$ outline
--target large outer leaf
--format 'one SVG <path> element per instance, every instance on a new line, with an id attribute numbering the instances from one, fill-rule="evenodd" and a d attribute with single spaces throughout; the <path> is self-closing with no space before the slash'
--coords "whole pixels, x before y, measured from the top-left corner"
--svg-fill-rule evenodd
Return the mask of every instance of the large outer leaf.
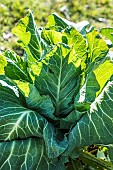
<path id="1" fill-rule="evenodd" d="M 35 138 L 37 139 L 30 138 L 25 140 L 21 140 L 6 142 L 1 142 L 0 145 L 0 169 L 3 170 L 40 170 L 46 170 L 44 169 L 51 170 L 56 169 L 58 163 L 58 159 L 57 158 L 53 159 L 48 158 L 48 157 L 46 153 L 45 145 L 43 139 Z M 62 166 L 64 165 L 60 164 L 62 168 Z"/>
<path id="2" fill-rule="evenodd" d="M 29 14 L 27 16 L 20 20 L 18 24 L 12 29 L 14 30 L 12 30 L 15 35 L 18 36 L 20 45 L 25 49 L 28 55 L 28 60 L 32 62 L 33 61 L 35 61 L 34 58 L 36 59 L 40 59 L 45 46 L 44 42 L 43 41 L 40 36 L 40 30 L 38 30 L 34 21 L 34 18 L 32 12 L 29 12 Z"/>
<path id="3" fill-rule="evenodd" d="M 66 152 L 66 154 L 68 154 L 76 147 L 81 147 L 93 144 L 108 144 L 113 143 L 113 102 L 113 81 L 109 81 L 105 88 L 103 90 L 100 96 L 99 95 L 93 103 L 92 103 L 90 111 L 87 111 L 87 113 L 83 115 L 83 117 L 78 121 L 76 125 L 72 130 L 69 135 L 69 146 Z"/>
<path id="4" fill-rule="evenodd" d="M 0 80 L 0 83 L 3 85 L 0 85 L 0 133 L 0 141 L 6 141 L 22 139 L 26 139 L 26 138 L 34 136 L 35 137 L 39 137 L 44 138 L 45 144 L 46 144 L 47 152 L 49 157 L 56 157 L 60 155 L 65 149 L 67 146 L 67 142 L 66 138 L 63 138 L 63 135 L 58 130 L 56 135 L 56 130 L 51 123 L 50 123 L 38 113 L 32 110 L 23 107 L 19 101 L 19 99 L 14 92 L 15 91 L 11 89 L 15 88 L 12 85 L 12 87 L 2 80 Z M 57 136 L 58 134 L 59 138 L 58 140 Z M 61 135 L 61 139 L 60 137 Z"/>
<path id="5" fill-rule="evenodd" d="M 100 62 L 98 62 L 94 64 L 93 63 L 93 67 L 92 70 L 88 73 L 86 78 L 85 83 L 79 91 L 79 92 L 75 98 L 75 103 L 74 101 L 75 109 L 76 109 L 80 111 L 84 111 L 89 109 L 91 104 L 95 99 L 101 92 L 107 82 L 113 74 L 113 63 L 112 63 L 110 58 L 108 57 L 105 58 L 105 59 Z M 109 70 L 109 72 L 107 71 L 105 70 Z"/>
<path id="6" fill-rule="evenodd" d="M 35 79 L 35 84 L 37 88 L 41 94 L 49 95 L 50 96 L 55 107 L 55 112 L 56 116 L 64 116 L 68 114 L 73 108 L 73 103 L 72 103 L 74 95 L 77 93 L 79 86 L 80 82 L 80 78 L 78 75 L 80 74 L 81 70 L 80 71 L 80 66 L 77 68 L 74 64 L 72 56 L 68 47 L 60 44 L 58 44 L 46 57 L 44 61 L 41 62 L 43 62 L 42 69 L 38 77 L 37 75 Z"/>

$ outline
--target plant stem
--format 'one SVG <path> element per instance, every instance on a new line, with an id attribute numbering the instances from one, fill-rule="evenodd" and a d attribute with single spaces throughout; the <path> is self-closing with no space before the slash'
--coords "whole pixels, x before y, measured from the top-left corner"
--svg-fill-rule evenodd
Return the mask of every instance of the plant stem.
<path id="1" fill-rule="evenodd" d="M 104 168 L 108 170 L 113 170 L 113 164 L 109 162 L 103 160 L 95 157 L 95 156 L 92 155 L 87 152 L 83 152 L 80 154 L 80 158 L 79 156 L 80 160 L 81 160 L 85 163 L 86 162 L 90 165 L 92 166 L 93 165 L 102 169 Z"/>

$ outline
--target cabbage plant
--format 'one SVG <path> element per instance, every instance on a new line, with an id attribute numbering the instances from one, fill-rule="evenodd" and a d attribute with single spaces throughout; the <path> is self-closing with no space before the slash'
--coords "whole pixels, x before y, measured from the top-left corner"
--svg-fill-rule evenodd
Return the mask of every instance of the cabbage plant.
<path id="1" fill-rule="evenodd" d="M 84 160 L 89 164 L 96 169 L 102 168 L 113 169 L 112 164 L 88 154 L 84 148 L 94 144 L 108 147 L 108 152 L 111 163 L 113 158 L 112 152 L 113 136 L 113 55 L 111 50 L 113 39 L 113 28 L 104 28 L 99 32 L 93 27 L 89 27 L 89 23 L 85 21 L 76 24 L 66 20 L 54 13 L 48 18 L 48 22 L 45 28 L 37 28 L 36 24 L 35 24 L 32 12 L 29 12 L 28 15 L 21 19 L 12 31 L 18 38 L 18 42 L 24 50 L 24 56 L 18 56 L 15 52 L 8 50 L 0 55 L 0 170 L 64 170 L 69 169 L 74 170 L 84 168 L 85 163 L 77 160 Z M 110 42 L 103 39 L 105 36 Z"/>

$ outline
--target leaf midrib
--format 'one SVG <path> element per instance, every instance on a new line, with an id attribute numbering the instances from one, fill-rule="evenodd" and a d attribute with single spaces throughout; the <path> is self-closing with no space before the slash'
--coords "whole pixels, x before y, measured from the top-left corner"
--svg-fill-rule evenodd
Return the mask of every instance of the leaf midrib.
<path id="1" fill-rule="evenodd" d="M 60 94 L 61 80 L 62 66 L 62 56 L 61 58 L 60 69 L 59 67 L 60 70 L 58 80 L 57 91 L 56 104 L 56 114 L 59 115 L 59 102 Z"/>

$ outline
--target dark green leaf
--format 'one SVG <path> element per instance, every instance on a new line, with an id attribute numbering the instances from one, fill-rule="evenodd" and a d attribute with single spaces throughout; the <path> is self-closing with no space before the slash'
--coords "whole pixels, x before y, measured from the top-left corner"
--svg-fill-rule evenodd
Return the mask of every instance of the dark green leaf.
<path id="1" fill-rule="evenodd" d="M 69 146 L 66 152 L 66 154 L 68 154 L 76 147 L 81 147 L 94 144 L 103 144 L 108 145 L 106 144 L 112 143 L 113 139 L 113 132 L 112 134 L 113 125 L 112 127 L 113 121 L 112 123 L 113 117 L 113 113 L 112 115 L 113 109 L 112 105 L 113 95 L 113 81 L 109 81 L 107 85 L 105 87 L 102 92 L 95 100 L 92 104 L 90 110 L 85 114 L 83 116 L 77 123 L 75 127 L 72 130 L 69 135 Z"/>
<path id="2" fill-rule="evenodd" d="M 73 56 L 71 55 L 70 50 L 67 46 L 61 45 L 60 44 L 56 46 L 55 47 L 46 57 L 44 61 L 42 61 L 43 63 L 42 69 L 38 77 L 37 75 L 35 79 L 35 84 L 40 93 L 44 95 L 48 95 L 51 97 L 53 104 L 55 108 L 55 115 L 58 116 L 64 116 L 68 114 L 73 108 L 72 100 L 74 96 L 78 90 L 80 78 L 78 75 L 80 74 L 80 65 L 78 68 L 73 64 L 75 64 L 72 59 Z"/>
<path id="3" fill-rule="evenodd" d="M 53 115 L 55 110 L 55 108 L 54 110 L 53 104 L 50 97 L 48 96 L 44 96 L 46 95 L 41 96 L 35 86 L 30 84 L 29 87 L 30 87 L 30 91 L 28 97 L 26 97 L 26 101 L 27 105 L 29 108 L 38 112 L 42 115 L 48 119 L 49 118 L 54 120 L 57 118 Z"/>
<path id="4" fill-rule="evenodd" d="M 49 158 L 46 153 L 46 150 L 45 145 L 43 139 L 35 138 L 37 139 L 31 138 L 24 140 L 19 140 L 7 142 L 0 142 L 0 169 L 3 170 L 16 170 L 14 169 L 21 170 L 46 170 L 44 169 L 51 170 L 56 169 L 58 163 L 58 159 L 57 158 L 53 159 Z M 59 165 L 62 166 L 62 164 Z"/>
<path id="5" fill-rule="evenodd" d="M 1 142 L 6 141 L 22 139 L 25 139 L 29 137 L 39 137 L 44 138 L 44 139 L 49 157 L 56 157 L 60 155 L 65 149 L 67 146 L 67 141 L 66 136 L 64 139 L 62 135 L 61 134 L 62 138 L 61 139 L 57 139 L 56 129 L 55 130 L 54 126 L 45 119 L 38 113 L 32 110 L 26 108 L 22 106 L 19 100 L 18 95 L 15 95 L 15 87 L 9 85 L 5 82 L 2 80 L 0 80 L 0 133 L 0 140 Z M 57 132 L 60 136 L 60 131 Z"/>

